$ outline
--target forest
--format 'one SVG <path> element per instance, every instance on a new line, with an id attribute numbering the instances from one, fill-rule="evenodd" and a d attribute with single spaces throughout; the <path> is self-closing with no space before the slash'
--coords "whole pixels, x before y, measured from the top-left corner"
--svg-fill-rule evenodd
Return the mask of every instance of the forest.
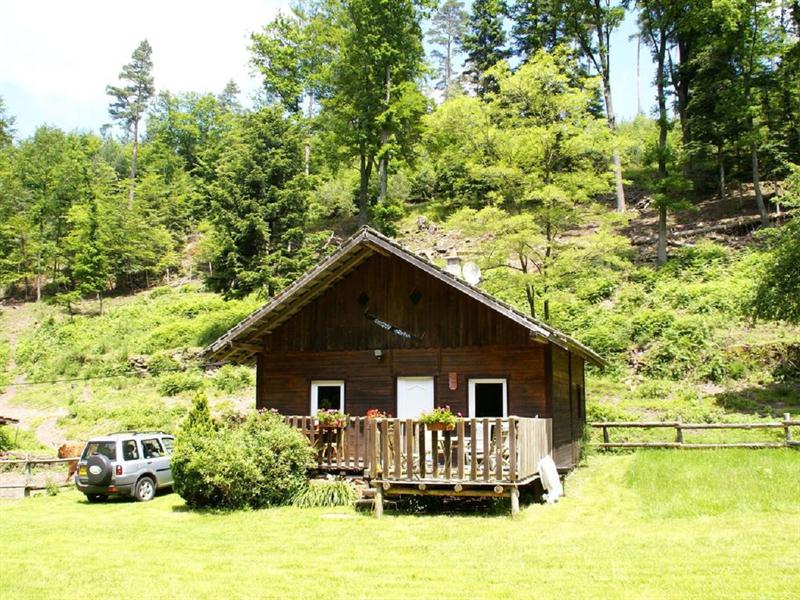
<path id="1" fill-rule="evenodd" d="M 250 65 L 263 85 L 251 107 L 233 80 L 217 93 L 172 93 L 158 88 L 152 72 L 159 53 L 144 39 L 107 89 L 109 124 L 99 132 L 66 131 L 44 124 L 26 139 L 15 135 L 14 117 L 0 104 L 0 299 L 25 309 L 9 315 L 0 344 L 0 384 L 100 377 L 79 402 L 73 391 L 11 385 L 18 403 L 61 407 L 60 426 L 79 436 L 95 426 L 102 398 L 116 398 L 110 427 L 170 427 L 185 409 L 160 401 L 204 387 L 225 398 L 252 383 L 252 373 L 227 367 L 205 382 L 195 352 L 336 248 L 339 241 L 367 223 L 441 264 L 445 247 L 479 263 L 483 289 L 579 338 L 609 361 L 604 373 L 589 373 L 592 418 L 651 416 L 721 419 L 731 411 L 766 417 L 792 407 L 800 366 L 800 223 L 791 218 L 800 199 L 800 5 L 749 0 L 620 3 L 604 0 L 504 3 L 500 0 L 446 1 L 314 0 L 277 15 L 249 38 Z M 613 111 L 610 63 L 612 32 L 635 16 L 643 56 L 655 64 L 653 112 L 620 122 Z M 117 392 L 144 372 L 155 380 L 129 384 L 124 401 Z"/>
<path id="2" fill-rule="evenodd" d="M 631 207 L 630 190 L 646 192 L 659 213 L 657 263 L 667 261 L 668 216 L 713 193 L 733 204 L 732 185 L 751 185 L 763 227 L 771 224 L 771 212 L 796 203 L 800 141 L 800 6 L 752 0 L 614 2 L 610 0 L 529 1 L 475 0 L 468 10 L 460 0 L 431 1 L 313 0 L 279 15 L 250 37 L 250 59 L 264 86 L 253 108 L 244 108 L 234 81 L 217 94 L 177 93 L 158 89 L 151 73 L 157 54 L 145 39 L 108 89 L 110 125 L 99 132 L 65 131 L 43 124 L 28 139 L 15 138 L 13 117 L 0 105 L 0 283 L 8 297 L 53 301 L 69 308 L 78 300 L 144 288 L 189 273 L 202 275 L 208 288 L 230 297 L 274 294 L 331 248 L 332 234 L 344 235 L 367 223 L 393 235 L 398 219 L 420 207 L 439 220 L 472 221 L 471 210 L 507 231 L 508 266 L 525 272 L 531 310 L 558 281 L 557 249 L 564 232 L 580 226 L 595 203 L 611 197 L 618 212 Z M 612 107 L 610 35 L 630 12 L 637 18 L 639 42 L 656 65 L 654 113 L 619 124 Z M 796 272 L 790 271 L 797 255 L 796 226 L 771 239 L 779 254 L 758 298 L 759 314 L 798 318 Z M 789 181 L 778 193 L 764 193 L 763 181 Z"/>

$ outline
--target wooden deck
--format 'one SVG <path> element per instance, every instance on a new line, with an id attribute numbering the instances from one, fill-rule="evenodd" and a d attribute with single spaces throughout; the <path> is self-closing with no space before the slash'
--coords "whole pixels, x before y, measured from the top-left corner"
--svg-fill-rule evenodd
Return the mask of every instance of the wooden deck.
<path id="1" fill-rule="evenodd" d="M 381 515 L 383 496 L 403 494 L 510 497 L 513 515 L 518 511 L 519 486 L 530 483 L 538 477 L 538 463 L 544 457 L 553 453 L 552 419 L 510 417 L 498 418 L 460 419 L 454 431 L 433 431 L 415 419 L 369 419 L 362 417 L 350 417 L 347 427 L 341 430 L 321 430 L 314 416 L 285 417 L 288 423 L 300 429 L 318 449 L 318 467 L 322 470 L 363 472 L 376 489 L 376 515 Z"/>

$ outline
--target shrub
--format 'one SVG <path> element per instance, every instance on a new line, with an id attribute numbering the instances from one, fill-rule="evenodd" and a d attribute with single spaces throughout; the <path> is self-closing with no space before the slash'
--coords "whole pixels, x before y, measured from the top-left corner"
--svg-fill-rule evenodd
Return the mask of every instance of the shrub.
<path id="1" fill-rule="evenodd" d="M 193 508 L 241 509 L 246 507 L 259 508 L 288 503 L 308 487 L 307 469 L 313 463 L 314 453 L 306 438 L 298 431 L 285 423 L 280 416 L 267 412 L 250 414 L 240 422 L 231 419 L 215 423 L 210 417 L 206 397 L 200 394 L 178 435 L 172 459 L 175 490 Z"/>
<path id="2" fill-rule="evenodd" d="M 292 501 L 292 505 L 303 508 L 320 507 L 346 506 L 352 504 L 357 498 L 357 494 L 354 487 L 351 483 L 344 481 L 313 481 L 309 486 L 294 497 Z"/>
<path id="3" fill-rule="evenodd" d="M 0 426 L 0 452 L 6 452 L 12 448 L 12 440 L 7 427 Z"/>
<path id="4" fill-rule="evenodd" d="M 159 377 L 157 388 L 160 393 L 167 396 L 175 396 L 183 392 L 197 390 L 202 387 L 203 381 L 200 374 L 192 371 L 183 372 L 165 373 Z"/>
<path id="5" fill-rule="evenodd" d="M 243 366 L 223 365 L 216 373 L 213 378 L 212 382 L 215 388 L 223 392 L 232 393 L 251 386 L 254 384 L 254 380 L 253 369 Z"/>

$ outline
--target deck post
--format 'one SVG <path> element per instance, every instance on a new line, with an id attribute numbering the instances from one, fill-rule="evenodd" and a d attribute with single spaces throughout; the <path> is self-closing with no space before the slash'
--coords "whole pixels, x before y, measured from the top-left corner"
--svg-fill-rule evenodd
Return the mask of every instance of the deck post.
<path id="1" fill-rule="evenodd" d="M 510 494 L 511 502 L 511 516 L 516 517 L 519 513 L 519 490 L 517 486 L 513 486 L 511 489 L 511 496 Z"/>
<path id="2" fill-rule="evenodd" d="M 376 518 L 381 518 L 383 514 L 383 501 L 384 491 L 382 485 L 376 485 L 375 488 L 374 509 Z"/>

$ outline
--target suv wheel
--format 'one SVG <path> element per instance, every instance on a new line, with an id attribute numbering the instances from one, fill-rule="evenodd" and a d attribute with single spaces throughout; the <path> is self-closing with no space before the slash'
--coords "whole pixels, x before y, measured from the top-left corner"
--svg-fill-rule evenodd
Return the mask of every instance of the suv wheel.
<path id="1" fill-rule="evenodd" d="M 93 503 L 97 503 L 104 502 L 107 500 L 107 496 L 103 494 L 86 494 L 86 495 L 88 502 Z"/>
<path id="2" fill-rule="evenodd" d="M 148 477 L 142 477 L 137 483 L 135 489 L 135 497 L 137 501 L 144 502 L 152 500 L 154 498 L 156 490 L 156 485 L 152 478 Z"/>

